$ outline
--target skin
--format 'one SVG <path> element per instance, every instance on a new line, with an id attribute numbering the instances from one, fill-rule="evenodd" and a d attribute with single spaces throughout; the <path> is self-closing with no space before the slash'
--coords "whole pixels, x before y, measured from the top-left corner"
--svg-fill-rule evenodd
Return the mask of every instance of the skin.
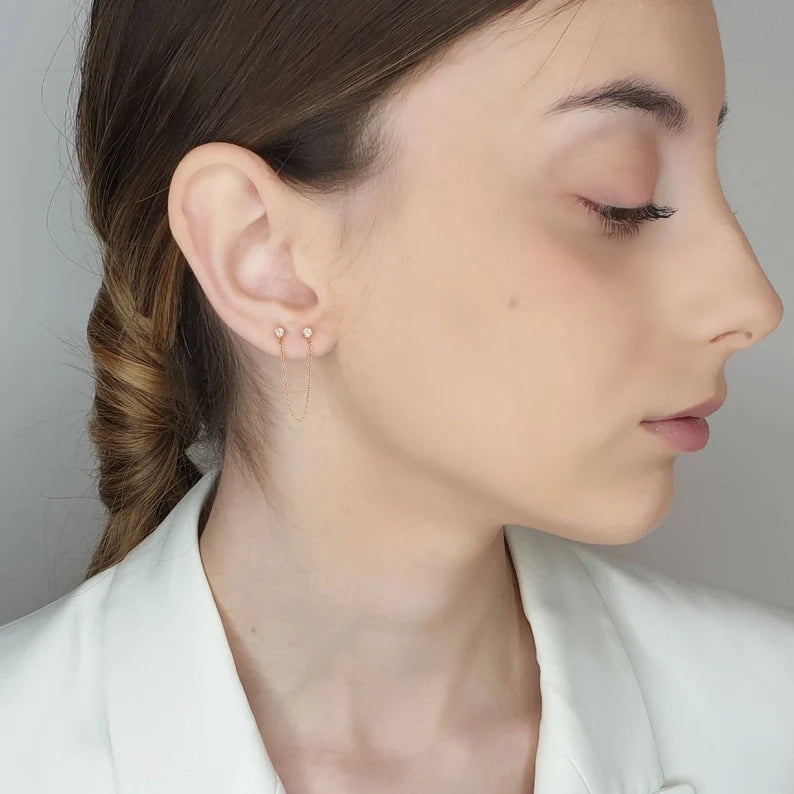
<path id="1" fill-rule="evenodd" d="M 270 473 L 279 499 L 269 503 L 228 454 L 199 549 L 246 692 L 271 758 L 289 791 L 531 791 L 541 700 L 532 629 L 524 617 L 502 526 L 518 523 L 588 543 L 621 544 L 643 538 L 661 522 L 673 502 L 675 449 L 640 425 L 644 418 L 669 414 L 725 392 L 724 368 L 731 355 L 765 338 L 781 321 L 783 308 L 723 194 L 717 169 L 717 117 L 725 98 L 724 64 L 714 9 L 706 0 L 588 0 L 579 8 L 541 26 L 532 22 L 549 4 L 509 18 L 461 42 L 447 60 L 391 103 L 384 120 L 399 154 L 383 173 L 349 195 L 309 200 L 287 187 L 264 161 L 238 146 L 214 141 L 189 152 L 174 174 L 168 201 L 171 230 L 208 298 L 270 383 L 277 419 Z M 691 129 L 679 139 L 637 111 L 580 111 L 544 119 L 544 110 L 568 93 L 628 74 L 650 78 L 681 98 L 694 116 Z M 654 202 L 678 209 L 672 218 L 645 223 L 636 238 L 609 238 L 600 218 L 576 201 L 578 197 L 628 208 Z M 314 331 L 311 402 L 306 420 L 296 423 L 288 413 L 280 372 L 278 325 L 284 326 L 292 402 L 301 416 L 306 387 L 306 325 Z"/>

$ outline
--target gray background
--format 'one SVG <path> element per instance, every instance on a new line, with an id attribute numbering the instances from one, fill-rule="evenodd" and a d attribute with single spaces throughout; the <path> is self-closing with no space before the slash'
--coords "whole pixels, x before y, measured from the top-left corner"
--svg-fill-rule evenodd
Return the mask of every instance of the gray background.
<path id="1" fill-rule="evenodd" d="M 96 496 L 93 453 L 85 429 L 91 397 L 90 363 L 84 329 L 98 283 L 96 245 L 85 224 L 72 166 L 70 109 L 79 87 L 73 71 L 86 11 L 75 9 L 74 0 L 0 0 L 0 85 L 5 105 L 4 123 L 0 127 L 0 238 L 4 245 L 0 313 L 0 624 L 35 610 L 77 586 L 102 526 L 103 509 Z M 704 451 L 680 456 L 676 462 L 676 502 L 664 524 L 635 544 L 603 548 L 620 559 L 633 560 L 684 577 L 699 579 L 794 608 L 794 505 L 792 501 L 794 423 L 793 312 L 788 311 L 776 332 L 753 348 L 732 358 L 726 372 L 730 393 L 726 406 L 710 420 L 713 437 Z M 720 141 L 720 164 L 726 194 L 786 308 L 794 301 L 794 219 L 794 88 L 794 4 L 782 0 L 716 0 L 726 58 L 730 115 Z"/>

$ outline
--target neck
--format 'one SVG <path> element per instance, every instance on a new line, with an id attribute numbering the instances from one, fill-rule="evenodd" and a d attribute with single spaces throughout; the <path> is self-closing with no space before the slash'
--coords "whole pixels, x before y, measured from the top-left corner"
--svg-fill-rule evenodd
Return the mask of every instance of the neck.
<path id="1" fill-rule="evenodd" d="M 415 528 L 328 522 L 328 516 L 312 525 L 275 517 L 261 494 L 224 467 L 199 543 L 203 564 L 225 628 L 240 677 L 263 734 L 276 736 L 289 724 L 293 741 L 305 746 L 333 746 L 341 752 L 361 753 L 365 745 L 402 758 L 423 752 L 438 742 L 481 726 L 519 722 L 540 712 L 539 676 L 532 633 L 521 606 L 519 588 L 502 529 L 481 533 L 475 543 L 468 529 L 457 536 L 447 526 L 442 533 Z"/>

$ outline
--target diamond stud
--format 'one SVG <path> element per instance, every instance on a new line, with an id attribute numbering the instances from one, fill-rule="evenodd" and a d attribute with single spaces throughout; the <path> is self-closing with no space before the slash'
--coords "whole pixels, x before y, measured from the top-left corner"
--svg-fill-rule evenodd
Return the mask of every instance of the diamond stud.
<path id="1" fill-rule="evenodd" d="M 275 329 L 275 333 L 278 338 L 282 338 L 284 335 L 285 331 L 283 327 L 279 327 Z"/>
<path id="2" fill-rule="evenodd" d="M 312 335 L 312 329 L 307 327 L 303 329 L 303 334 L 307 339 L 311 337 Z"/>

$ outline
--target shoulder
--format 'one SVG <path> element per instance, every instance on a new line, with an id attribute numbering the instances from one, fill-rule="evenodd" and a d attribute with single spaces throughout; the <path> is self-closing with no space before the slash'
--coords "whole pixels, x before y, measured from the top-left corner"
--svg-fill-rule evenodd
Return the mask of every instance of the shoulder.
<path id="1" fill-rule="evenodd" d="M 59 598 L 28 614 L 0 626 L 0 686 L 4 696 L 10 696 L 14 687 L 37 673 L 59 671 L 49 669 L 55 666 L 56 656 L 61 665 L 68 660 L 84 663 L 88 660 L 92 636 L 96 634 L 99 627 L 97 621 L 114 569 L 108 569 L 84 582 Z M 39 665 L 47 665 L 46 669 Z"/>
<path id="2" fill-rule="evenodd" d="M 700 580 L 681 577 L 641 564 L 619 560 L 603 547 L 571 542 L 570 546 L 593 580 L 616 620 L 631 634 L 637 633 L 653 643 L 673 642 L 685 646 L 693 653 L 710 653 L 721 649 L 721 644 L 727 641 L 734 647 L 743 640 L 751 644 L 744 650 L 766 660 L 767 665 L 780 665 L 794 660 L 794 610 Z"/>
<path id="3" fill-rule="evenodd" d="M 619 561 L 603 548 L 573 542 L 569 544 L 594 582 L 618 629 L 641 686 L 668 774 L 690 775 L 694 769 L 712 769 L 732 792 L 738 779 L 759 790 L 779 790 L 780 781 L 794 779 L 794 610 L 697 580 L 674 576 L 639 564 Z"/>
<path id="4" fill-rule="evenodd" d="M 91 783 L 107 787 L 110 771 L 94 753 L 105 745 L 107 729 L 102 698 L 103 674 L 100 649 L 104 598 L 115 570 L 111 568 L 98 574 L 64 595 L 31 613 L 0 626 L 0 790 L 11 794 L 54 790 L 69 791 L 68 780 L 81 780 L 81 790 L 93 790 Z"/>

